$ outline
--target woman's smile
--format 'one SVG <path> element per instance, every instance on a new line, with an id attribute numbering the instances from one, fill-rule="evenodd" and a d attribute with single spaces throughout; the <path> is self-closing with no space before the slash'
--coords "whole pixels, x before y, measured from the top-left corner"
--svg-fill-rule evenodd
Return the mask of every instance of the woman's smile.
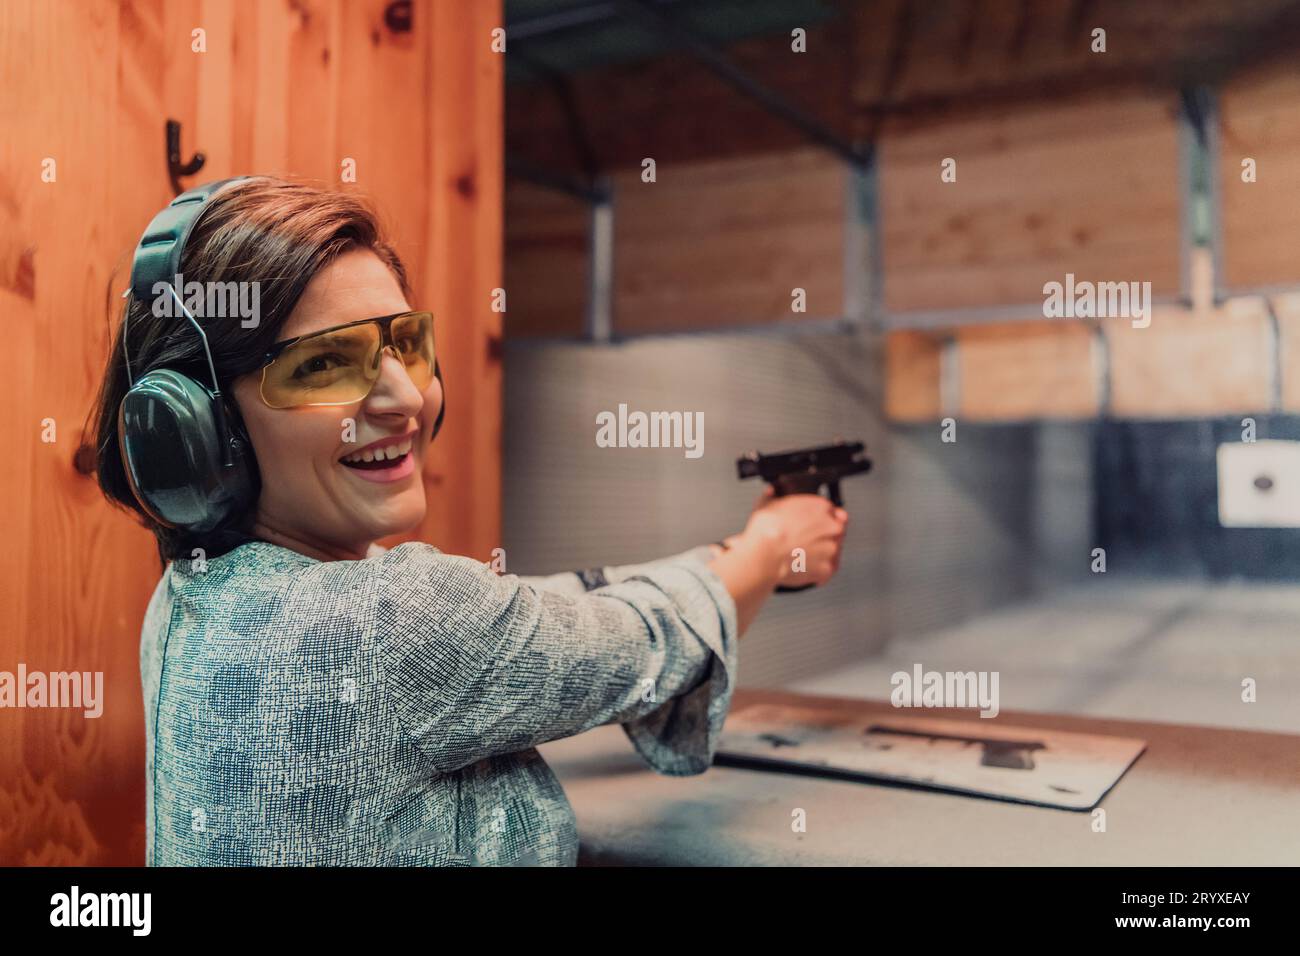
<path id="1" fill-rule="evenodd" d="M 419 442 L 419 429 L 413 429 L 405 433 L 387 437 L 370 443 L 357 450 L 348 453 L 339 459 L 339 464 L 357 477 L 366 481 L 383 483 L 399 481 L 416 473 L 414 448 Z"/>

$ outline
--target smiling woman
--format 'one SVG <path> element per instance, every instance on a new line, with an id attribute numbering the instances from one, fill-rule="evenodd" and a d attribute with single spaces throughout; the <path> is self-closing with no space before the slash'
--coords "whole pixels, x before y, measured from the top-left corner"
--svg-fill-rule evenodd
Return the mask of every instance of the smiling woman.
<path id="1" fill-rule="evenodd" d="M 162 559 L 192 558 L 196 549 L 213 558 L 254 537 L 257 491 L 215 529 L 201 533 L 149 513 L 137 497 L 123 462 L 118 410 L 133 383 L 156 369 L 168 369 L 200 382 L 209 383 L 208 347 L 219 390 L 236 401 L 221 404 L 236 433 L 256 426 L 245 417 L 270 410 L 257 395 L 267 357 L 282 340 L 320 330 L 340 322 L 406 309 L 407 280 L 404 266 L 382 234 L 374 213 L 356 197 L 270 177 L 257 177 L 230 183 L 207 200 L 184 242 L 177 273 L 196 283 L 234 283 L 256 288 L 259 311 L 255 323 L 237 315 L 199 314 L 206 343 L 182 317 L 171 315 L 182 303 L 165 295 L 152 300 L 135 289 L 127 302 L 101 387 L 96 413 L 97 474 L 108 498 L 138 513 L 158 539 Z M 347 312 L 368 300 L 391 306 L 371 312 Z M 310 312 L 331 301 L 326 318 Z M 342 286 L 336 296 L 323 293 L 326 284 Z M 272 451 L 253 444 L 258 460 Z M 264 469 L 254 469 L 254 486 L 264 477 Z M 434 415 L 441 415 L 441 387 Z M 377 288 L 358 291 L 373 279 Z"/>
<path id="2" fill-rule="evenodd" d="M 649 764 L 664 774 L 701 774 L 710 763 L 735 684 L 736 641 L 776 584 L 825 582 L 837 568 L 846 515 L 816 495 L 765 498 L 725 552 L 710 545 L 638 567 L 605 568 L 599 578 L 502 576 L 478 561 L 412 542 L 385 552 L 376 540 L 417 527 L 426 511 L 422 464 L 445 410 L 431 314 L 412 308 L 402 266 L 365 207 L 351 197 L 260 177 L 185 194 L 148 231 L 135 260 L 154 256 L 153 235 L 177 236 L 176 267 L 198 281 L 258 283 L 263 313 L 252 327 L 219 315 L 169 320 L 151 308 L 136 282 L 105 378 L 98 412 L 99 480 L 107 496 L 136 512 L 155 533 L 166 567 L 145 616 L 140 645 L 147 746 L 147 862 L 152 865 L 574 863 L 577 855 L 576 822 L 563 792 L 535 746 L 617 721 Z M 247 467 L 248 478 L 214 510 L 201 493 L 215 469 Z M 204 521 L 189 521 L 173 503 L 198 499 Z M 176 440 L 204 427 L 221 440 Z M 788 557 L 797 546 L 807 555 L 796 575 Z"/>
<path id="3" fill-rule="evenodd" d="M 252 527 L 256 536 L 322 559 L 363 558 L 374 540 L 410 529 L 422 519 L 426 505 L 421 473 L 424 455 L 444 403 L 441 382 L 434 372 L 433 321 L 428 312 L 412 312 L 401 284 L 388 265 L 371 249 L 356 246 L 338 255 L 311 279 L 268 353 L 269 364 L 234 381 L 234 393 L 263 473 L 273 469 L 277 480 L 264 483 Z"/>

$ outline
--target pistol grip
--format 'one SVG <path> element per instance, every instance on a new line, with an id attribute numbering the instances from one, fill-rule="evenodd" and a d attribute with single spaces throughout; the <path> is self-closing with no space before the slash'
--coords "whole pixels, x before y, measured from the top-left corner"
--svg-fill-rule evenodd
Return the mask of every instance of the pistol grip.
<path id="1" fill-rule="evenodd" d="M 827 489 L 827 498 L 837 507 L 843 506 L 840 490 L 840 484 L 838 480 L 827 481 L 814 486 L 810 485 L 806 488 L 799 487 L 799 481 L 783 481 L 779 479 L 771 484 L 775 495 L 780 496 L 797 493 L 813 493 L 820 494 L 823 487 Z M 778 593 L 793 593 L 807 590 L 816 587 L 815 583 L 796 586 L 778 585 L 775 590 Z"/>

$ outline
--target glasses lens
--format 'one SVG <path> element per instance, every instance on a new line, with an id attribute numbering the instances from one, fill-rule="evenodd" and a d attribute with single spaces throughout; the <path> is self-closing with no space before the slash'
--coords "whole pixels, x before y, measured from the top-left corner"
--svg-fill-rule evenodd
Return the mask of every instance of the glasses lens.
<path id="1" fill-rule="evenodd" d="M 426 389 L 433 377 L 434 361 L 435 356 L 432 319 L 431 313 L 425 312 L 408 313 L 393 320 L 391 327 L 392 340 L 413 384 L 420 390 Z"/>
<path id="2" fill-rule="evenodd" d="M 316 404 L 345 404 L 361 400 L 368 394 L 379 372 L 379 363 L 373 361 L 381 345 L 381 333 L 378 324 L 367 323 L 308 337 L 283 350 L 263 371 L 261 392 L 264 400 L 271 408 L 284 408 Z"/>

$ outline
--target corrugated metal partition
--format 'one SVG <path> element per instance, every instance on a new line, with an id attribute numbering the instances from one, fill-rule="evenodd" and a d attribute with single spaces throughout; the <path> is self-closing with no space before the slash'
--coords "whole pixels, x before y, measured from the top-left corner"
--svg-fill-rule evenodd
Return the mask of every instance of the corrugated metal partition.
<path id="1" fill-rule="evenodd" d="M 1031 426 L 977 426 L 958 423 L 954 442 L 943 443 L 937 426 L 919 426 L 900 429 L 894 433 L 888 532 L 892 634 L 899 635 L 921 633 L 1030 593 L 1033 586 L 1033 514 L 1031 497 L 1035 443 Z"/>
<path id="2" fill-rule="evenodd" d="M 735 457 L 748 448 L 772 451 L 827 442 L 837 435 L 865 440 L 877 468 L 843 487 L 852 522 L 841 573 L 825 590 L 775 596 L 743 643 L 741 681 L 748 686 L 775 686 L 862 659 L 881 650 L 889 636 L 920 632 L 1029 593 L 1043 564 L 1036 539 L 1047 534 L 1060 552 L 1062 540 L 1086 533 L 1087 500 L 1077 502 L 1083 521 L 1039 521 L 1040 503 L 1054 500 L 1035 492 L 1040 445 L 1060 453 L 1062 442 L 1041 443 L 1039 425 L 962 427 L 955 444 L 941 443 L 936 425 L 890 431 L 880 416 L 879 352 L 865 333 L 808 332 L 785 337 L 736 333 L 643 339 L 624 344 L 512 343 L 506 354 L 504 518 L 508 570 L 526 574 L 652 559 L 740 530 L 760 486 L 736 480 Z M 596 447 L 596 414 L 624 403 L 631 410 L 704 412 L 704 454 L 693 461 L 680 449 L 629 449 Z"/>
<path id="3" fill-rule="evenodd" d="M 665 556 L 740 530 L 762 485 L 737 480 L 735 458 L 749 448 L 771 451 L 824 443 L 836 436 L 866 440 L 878 470 L 844 483 L 845 502 L 852 515 L 852 539 L 836 579 L 823 590 L 775 596 L 742 644 L 742 683 L 770 686 L 866 655 L 882 645 L 886 633 L 884 448 L 876 354 L 866 337 L 842 333 L 804 334 L 788 338 L 733 333 L 644 339 L 618 345 L 516 344 L 507 349 L 503 509 L 508 570 L 535 573 L 599 564 L 629 563 Z M 704 455 L 692 461 L 679 449 L 629 449 L 596 447 L 596 414 L 603 410 L 616 412 L 621 402 L 631 410 L 704 412 Z"/>
<path id="4" fill-rule="evenodd" d="M 1095 543 L 1091 475 L 1092 424 L 1083 421 L 994 425 L 956 423 L 952 442 L 941 441 L 939 425 L 897 427 L 892 433 L 888 538 L 892 636 L 919 634 L 1088 575 L 1091 550 Z"/>

